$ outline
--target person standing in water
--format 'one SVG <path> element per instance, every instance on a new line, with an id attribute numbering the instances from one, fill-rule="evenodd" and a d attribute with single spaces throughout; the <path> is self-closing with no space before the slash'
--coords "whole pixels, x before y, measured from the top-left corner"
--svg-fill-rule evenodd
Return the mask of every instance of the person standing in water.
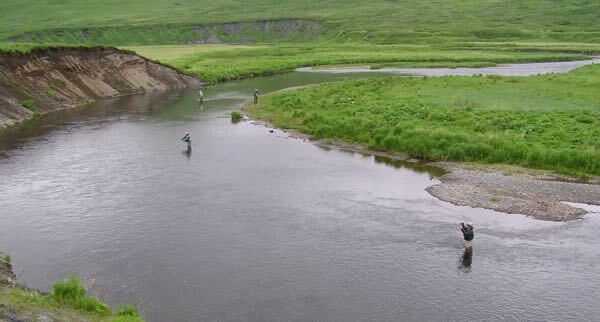
<path id="1" fill-rule="evenodd" d="M 471 249 L 473 244 L 474 234 L 474 229 L 473 224 L 469 221 L 465 226 L 465 222 L 461 222 L 461 231 L 462 231 L 465 242 L 465 248 L 467 249 Z"/>
<path id="2" fill-rule="evenodd" d="M 200 104 L 201 103 L 203 103 L 204 95 L 203 91 L 200 89 L 198 93 L 199 97 Z"/>
<path id="3" fill-rule="evenodd" d="M 258 99 L 259 95 L 258 93 L 258 89 L 255 89 L 254 94 L 254 104 L 258 103 Z"/>
<path id="4" fill-rule="evenodd" d="M 180 140 L 187 143 L 187 150 L 190 151 L 191 151 L 191 138 L 189 133 L 186 133 L 184 137 Z"/>

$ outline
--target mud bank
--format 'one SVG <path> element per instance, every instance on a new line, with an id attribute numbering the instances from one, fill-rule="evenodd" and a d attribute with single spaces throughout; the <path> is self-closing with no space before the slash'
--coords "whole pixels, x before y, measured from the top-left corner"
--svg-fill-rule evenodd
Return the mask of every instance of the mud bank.
<path id="1" fill-rule="evenodd" d="M 200 81 L 194 77 L 183 75 L 168 67 L 141 57 L 132 52 L 112 48 L 100 47 L 84 48 L 63 47 L 57 48 L 34 50 L 27 54 L 0 53 L 0 129 L 31 118 L 37 113 L 41 114 L 54 111 L 88 104 L 95 100 L 107 99 L 119 96 L 165 90 L 171 88 L 178 88 L 190 85 L 200 85 Z"/>

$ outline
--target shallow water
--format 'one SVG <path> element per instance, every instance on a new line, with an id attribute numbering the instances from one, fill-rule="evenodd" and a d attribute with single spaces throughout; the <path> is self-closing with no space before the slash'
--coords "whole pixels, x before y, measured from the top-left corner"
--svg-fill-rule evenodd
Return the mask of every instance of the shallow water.
<path id="1" fill-rule="evenodd" d="M 557 73 L 565 73 L 580 67 L 592 64 L 600 64 L 600 57 L 595 57 L 589 60 L 539 63 L 500 64 L 492 67 L 476 68 L 383 68 L 375 70 L 371 70 L 369 66 L 339 68 L 337 67 L 329 68 L 308 67 L 296 69 L 300 72 L 335 73 L 355 73 L 374 72 L 386 74 L 396 74 L 420 76 L 462 76 L 485 75 L 516 76 L 528 76 L 540 74 Z"/>
<path id="2" fill-rule="evenodd" d="M 92 293 L 113 304 L 136 303 L 150 321 L 187 321 L 210 320 L 233 321 L 305 320 L 338 321 L 411 320 L 593 320 L 600 316 L 600 216 L 594 215 L 569 223 L 543 222 L 522 216 L 454 206 L 431 197 L 423 188 L 438 182 L 434 170 L 372 156 L 322 148 L 249 122 L 230 123 L 229 112 L 240 107 L 256 87 L 263 92 L 347 77 L 339 74 L 294 73 L 275 77 L 227 83 L 205 89 L 206 102 L 200 107 L 192 90 L 122 98 L 83 109 L 54 114 L 27 124 L 3 137 L 0 161 L 0 248 L 11 253 L 17 274 L 31 287 L 50 289 L 52 282 L 74 273 L 86 278 Z M 472 221 L 476 228 L 474 254 L 464 254 L 457 222 Z M 189 155 L 179 140 L 187 130 L 191 133 L 193 150 Z"/>

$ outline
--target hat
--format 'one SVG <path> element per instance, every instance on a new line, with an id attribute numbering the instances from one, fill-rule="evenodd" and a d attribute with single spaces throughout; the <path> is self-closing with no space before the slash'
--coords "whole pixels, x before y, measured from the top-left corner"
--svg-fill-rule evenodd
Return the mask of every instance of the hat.
<path id="1" fill-rule="evenodd" d="M 472 226 L 473 226 L 473 223 L 472 222 L 468 222 L 467 225 Z"/>

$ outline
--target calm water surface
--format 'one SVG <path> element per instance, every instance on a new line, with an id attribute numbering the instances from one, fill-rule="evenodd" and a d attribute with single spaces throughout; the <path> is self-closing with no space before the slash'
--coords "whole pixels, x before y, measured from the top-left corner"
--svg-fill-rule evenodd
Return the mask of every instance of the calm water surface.
<path id="1" fill-rule="evenodd" d="M 353 73 L 362 73 L 369 72 L 373 73 L 394 74 L 421 76 L 462 76 L 485 75 L 518 76 L 528 76 L 540 74 L 559 73 L 565 73 L 584 66 L 592 64 L 600 64 L 600 57 L 594 57 L 591 59 L 586 60 L 553 62 L 541 63 L 526 63 L 500 64 L 496 66 L 479 68 L 469 68 L 465 67 L 453 68 L 382 68 L 375 70 L 371 70 L 369 66 L 351 67 L 333 67 L 329 68 L 307 67 L 297 69 L 297 71 L 307 72 L 328 73 L 340 73 L 344 74 Z"/>
<path id="2" fill-rule="evenodd" d="M 435 170 L 371 156 L 321 148 L 250 122 L 230 123 L 229 112 L 240 107 L 256 87 L 263 92 L 348 77 L 342 74 L 294 73 L 276 77 L 227 83 L 206 89 L 206 102 L 200 107 L 192 90 L 131 97 L 101 103 L 82 110 L 59 113 L 33 121 L 5 136 L 0 143 L 0 248 L 11 253 L 17 274 L 31 287 L 49 289 L 53 282 L 74 273 L 84 276 L 92 292 L 113 304 L 136 303 L 150 321 L 379 321 L 402 320 L 597 320 L 600 316 L 600 215 L 590 215 L 582 220 L 565 223 L 543 222 L 520 216 L 454 206 L 431 197 L 423 189 L 437 182 Z M 458 224 L 462 220 L 475 222 L 476 238 L 473 254 L 464 254 Z M 186 155 L 180 139 L 187 130 L 192 134 L 193 152 Z"/>

